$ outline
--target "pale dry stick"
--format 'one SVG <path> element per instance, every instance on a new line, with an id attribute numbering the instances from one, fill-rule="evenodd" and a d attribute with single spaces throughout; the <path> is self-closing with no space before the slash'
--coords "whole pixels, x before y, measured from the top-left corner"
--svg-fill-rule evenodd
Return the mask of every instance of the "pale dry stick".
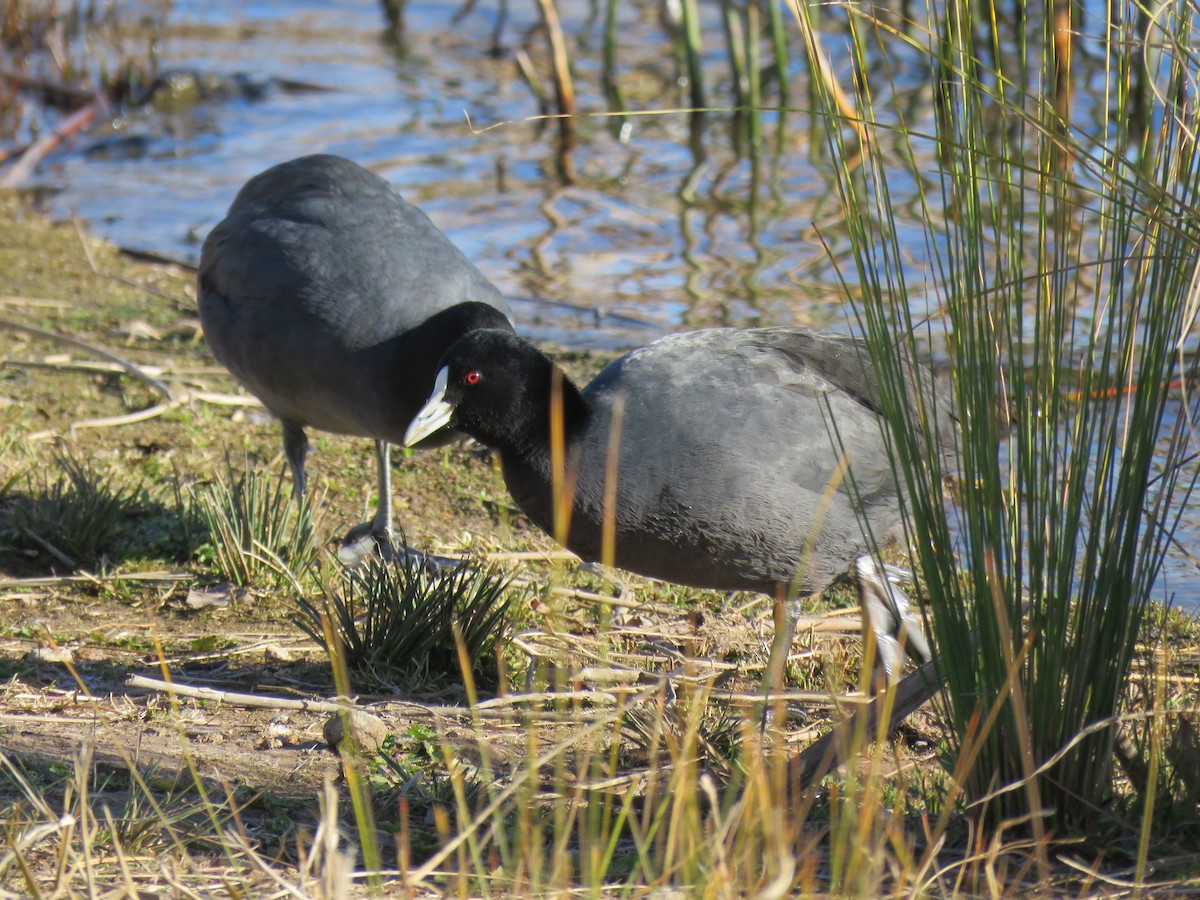
<path id="1" fill-rule="evenodd" d="M 1184 885 L 1178 880 L 1150 882 L 1138 882 L 1133 880 L 1118 878 L 1111 874 L 1106 874 L 1076 858 L 1070 857 L 1060 853 L 1055 857 L 1058 861 L 1086 875 L 1091 879 L 1110 886 L 1130 890 L 1155 890 L 1159 888 L 1181 890 Z"/>
<path id="2" fill-rule="evenodd" d="M 60 300 L 10 295 L 0 296 L 0 306 L 11 307 L 29 307 L 41 309 L 57 309 L 61 310 L 74 309 L 76 305 L 69 302 Z"/>
<path id="3" fill-rule="evenodd" d="M 581 681 L 601 682 L 621 684 L 628 684 L 641 683 L 645 675 L 640 670 L 628 668 L 593 666 L 588 666 L 577 670 L 574 674 L 574 678 Z"/>
<path id="4" fill-rule="evenodd" d="M 127 687 L 167 693 L 192 699 L 200 699 L 249 708 L 281 709 L 323 713 L 340 713 L 348 707 L 365 711 L 375 708 L 392 710 L 399 706 L 406 714 L 436 717 L 465 718 L 472 711 L 467 707 L 429 706 L 417 703 L 391 700 L 378 707 L 364 707 L 335 701 L 294 699 L 224 691 L 212 688 L 187 685 L 133 674 L 126 681 Z M 616 698 L 609 694 L 592 691 L 576 691 L 572 692 L 534 694 L 511 694 L 481 703 L 476 709 L 486 712 L 501 706 L 510 706 L 527 702 L 540 702 L 551 699 L 586 699 L 601 700 L 610 704 L 616 702 Z"/>
<path id="5" fill-rule="evenodd" d="M 340 713 L 353 704 L 330 701 L 284 698 L 222 691 L 211 688 L 191 686 L 138 675 L 128 677 L 126 687 L 162 692 L 193 699 L 200 699 L 250 708 L 280 709 L 327 713 Z"/>
<path id="6" fill-rule="evenodd" d="M 113 427 L 140 422 L 157 417 L 188 402 L 186 397 L 180 397 L 136 412 L 118 416 L 77 421 L 70 424 L 67 429 L 68 433 L 73 434 L 76 429 Z M 52 439 L 59 436 L 60 432 L 53 430 L 47 430 L 28 434 L 25 440 L 36 441 Z"/>
<path id="7" fill-rule="evenodd" d="M 579 556 L 568 550 L 558 550 L 556 551 L 523 551 L 501 552 L 484 552 L 484 562 L 521 561 L 565 561 L 578 560 Z"/>
<path id="8" fill-rule="evenodd" d="M 119 574 L 100 577 L 86 572 L 78 572 L 73 575 L 0 580 L 0 590 L 46 587 L 61 587 L 77 584 L 103 585 L 134 581 L 145 582 L 177 583 L 191 580 L 193 576 L 189 573 L 179 572 L 150 572 Z"/>
<path id="9" fill-rule="evenodd" d="M 44 360 L 19 360 L 9 359 L 4 362 L 6 367 L 21 369 L 42 369 L 69 372 L 80 372 L 90 374 L 119 374 L 124 371 L 123 367 L 111 363 L 74 360 L 62 362 Z M 155 366 L 147 366 L 142 369 L 150 377 L 161 378 L 165 370 Z"/>
<path id="10" fill-rule="evenodd" d="M 92 354 L 115 364 L 128 374 L 142 381 L 163 395 L 168 402 L 174 399 L 173 394 L 169 387 L 160 380 L 151 376 L 140 367 L 118 355 L 98 346 L 61 333 L 0 318 L 0 329 L 20 333 L 73 347 L 87 353 Z"/>
<path id="11" fill-rule="evenodd" d="M 485 711 L 527 703 L 564 700 L 588 700 L 606 705 L 615 704 L 619 698 L 613 693 L 589 690 L 556 691 L 510 693 L 477 703 L 474 708 L 479 711 Z M 463 708 L 463 713 L 467 712 L 469 708 Z"/>
<path id="12" fill-rule="evenodd" d="M 228 394 L 204 391 L 191 391 L 188 396 L 190 400 L 197 400 L 215 405 L 255 407 L 262 408 L 262 403 L 255 397 L 248 395 Z"/>

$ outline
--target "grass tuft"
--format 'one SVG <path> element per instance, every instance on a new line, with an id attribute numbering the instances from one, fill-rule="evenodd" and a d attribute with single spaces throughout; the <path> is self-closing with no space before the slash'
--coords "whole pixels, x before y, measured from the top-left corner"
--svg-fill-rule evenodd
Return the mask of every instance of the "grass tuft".
<path id="1" fill-rule="evenodd" d="M 200 549 L 201 558 L 209 561 L 222 577 L 236 585 L 249 585 L 268 579 L 296 580 L 293 573 L 305 571 L 316 559 L 319 550 L 310 506 L 307 500 L 296 510 L 283 470 L 274 479 L 250 468 L 237 476 L 227 460 L 227 475 L 193 494 L 197 512 L 208 529 L 209 543 Z"/>
<path id="2" fill-rule="evenodd" d="M 1116 716 L 1124 699 L 1137 636 L 1182 512 L 1197 480 L 1194 452 L 1196 400 L 1172 386 L 1196 382 L 1195 322 L 1200 303 L 1200 168 L 1196 164 L 1200 115 L 1173 100 L 1194 78 L 1195 11 L 1187 4 L 1171 8 L 1149 38 L 1133 22 L 1111 22 L 1099 76 L 1114 103 L 1104 106 L 1098 124 L 1074 112 L 1069 30 L 1049 12 L 1018 33 L 1019 54 L 1006 54 L 981 42 L 969 6 L 951 4 L 929 23 L 924 58 L 935 88 L 936 133 L 924 136 L 911 130 L 894 86 L 866 77 L 870 62 L 863 47 L 888 38 L 849 10 L 861 119 L 849 120 L 832 89 L 826 95 L 829 145 L 838 167 L 838 189 L 853 250 L 860 322 L 879 381 L 897 481 L 906 487 L 911 530 L 947 689 L 944 713 L 960 750 L 978 755 L 963 784 L 984 819 L 1023 823 L 1035 837 L 1042 874 L 1046 869 L 1044 837 L 1050 826 L 1086 826 L 1112 799 Z M 943 336 L 959 416 L 957 511 L 948 509 L 942 459 L 927 451 L 951 410 L 921 401 L 908 360 Z M 911 271 L 888 186 L 897 179 L 890 149 L 896 143 L 920 191 L 927 249 L 926 271 Z M 1122 48 L 1149 45 L 1162 54 L 1155 134 L 1142 133 L 1125 110 L 1132 63 Z M 928 180 L 916 162 L 935 151 L 941 165 L 938 180 Z M 913 310 L 931 293 L 939 303 L 928 320 Z M 849 125 L 868 139 L 848 144 Z M 995 725 L 974 733 L 982 715 Z M 1136 789 L 1152 796 L 1150 781 Z"/>
<path id="3" fill-rule="evenodd" d="M 510 590 L 512 578 L 499 576 L 493 567 L 478 571 L 463 563 L 449 571 L 430 568 L 420 557 L 405 555 L 393 561 L 370 560 L 362 569 L 344 570 L 344 583 L 318 603 L 300 599 L 297 625 L 322 645 L 327 644 L 323 620 L 330 622 L 343 649 L 346 663 L 358 689 L 427 685 L 455 678 L 461 674 L 454 630 L 457 625 L 467 658 L 472 662 L 475 675 L 490 684 L 496 680 L 494 647 L 504 634 L 507 612 L 520 592 Z"/>
<path id="4" fill-rule="evenodd" d="M 14 505 L 9 515 L 9 525 L 19 543 L 49 554 L 72 568 L 97 563 L 114 550 L 127 519 L 138 507 L 140 488 L 124 484 L 115 476 L 100 475 L 86 464 L 65 453 L 57 453 L 55 459 L 59 474 L 52 483 L 44 472 L 38 483 L 31 477 L 30 497 Z"/>

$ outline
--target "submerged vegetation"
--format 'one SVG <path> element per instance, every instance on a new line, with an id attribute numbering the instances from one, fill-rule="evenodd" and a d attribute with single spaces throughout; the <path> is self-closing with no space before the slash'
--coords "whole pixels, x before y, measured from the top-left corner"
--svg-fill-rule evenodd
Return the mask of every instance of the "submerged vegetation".
<path id="1" fill-rule="evenodd" d="M 120 351 L 172 387 L 159 416 L 113 427 L 96 418 L 150 409 L 124 373 L 44 357 L 42 369 L 0 369 L 0 539 L 5 684 L 0 696 L 0 896 L 162 891 L 337 897 L 373 890 L 472 895 L 680 891 L 698 895 L 1083 895 L 1196 890 L 1200 821 L 1200 625 L 1162 606 L 1161 564 L 1197 478 L 1193 429 L 1200 207 L 1194 5 L 1177 1 L 1150 15 L 1115 5 L 1107 19 L 1073 21 L 1075 6 L 996 10 L 956 3 L 915 11 L 721 3 L 718 14 L 684 0 L 664 16 L 692 107 L 708 106 L 714 82 L 737 99 L 732 132 L 752 154 L 766 121 L 812 121 L 815 165 L 831 171 L 842 215 L 818 227 L 845 280 L 882 383 L 898 478 L 908 486 L 916 581 L 938 649 L 936 716 L 921 712 L 894 730 L 857 715 L 871 694 L 853 625 L 839 609 L 804 619 L 789 667 L 791 698 L 770 730 L 751 716 L 771 625 L 762 598 L 727 598 L 580 568 L 520 519 L 485 454 L 465 447 L 398 461 L 395 488 L 411 546 L 463 554 L 470 562 L 440 573 L 411 555 L 348 572 L 319 543 L 371 507 L 372 472 L 363 442 L 320 437 L 322 486 L 300 510 L 277 458 L 277 434 L 209 361 L 189 324 L 188 274 L 130 262 L 69 228 L 28 220 L 26 208 L 0 198 L 0 310 Z M 957 408 L 914 407 L 907 363 L 933 354 L 950 371 Z M 614 112 L 630 113 L 617 45 L 619 3 L 605 6 L 602 80 Z M 955 480 L 925 451 L 938 418 L 955 414 L 961 430 Z M 888 184 L 917 184 L 921 240 L 905 234 Z M 558 104 L 569 103 L 572 42 L 551 41 Z M 0 354 L 17 363 L 46 352 L 33 339 L 4 337 Z M 327 757 L 321 723 L 332 714 L 355 736 Z M 893 82 L 899 69 L 924 72 L 924 107 Z M 68 452 L 44 439 L 86 419 Z M 547 33 L 562 28 L 548 0 L 538 6 Z M 830 733 L 833 750 L 815 759 L 802 752 Z M 353 695 L 381 724 L 346 714 Z M 251 590 L 211 590 L 220 579 Z"/>

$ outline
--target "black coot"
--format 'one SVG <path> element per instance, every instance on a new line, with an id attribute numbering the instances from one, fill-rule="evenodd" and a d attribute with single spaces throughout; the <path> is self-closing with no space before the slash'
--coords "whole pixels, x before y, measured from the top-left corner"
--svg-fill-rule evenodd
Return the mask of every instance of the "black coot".
<path id="1" fill-rule="evenodd" d="M 610 364 L 581 392 L 534 346 L 508 332 L 481 330 L 464 336 L 442 357 L 433 394 L 407 431 L 406 442 L 422 441 L 448 425 L 499 451 L 506 483 L 517 504 L 538 525 L 587 560 L 600 560 L 652 577 L 698 587 L 766 592 L 776 598 L 776 631 L 767 678 L 774 684 L 791 643 L 800 605 L 783 599 L 815 593 L 848 570 L 857 578 L 865 612 L 879 640 L 881 662 L 892 678 L 903 664 L 899 635 L 913 656 L 928 659 L 929 649 L 904 596 L 872 560 L 858 517 L 864 516 L 878 545 L 900 536 L 901 522 L 897 494 L 875 404 L 876 384 L 863 347 L 851 338 L 801 328 L 709 329 L 665 337 Z M 556 520 L 553 436 L 561 423 L 565 446 L 558 481 L 573 504 L 562 503 Z M 844 460 L 853 472 L 853 490 L 842 472 Z"/>
<path id="2" fill-rule="evenodd" d="M 365 536 L 392 545 L 389 443 L 401 442 L 411 419 L 429 395 L 439 359 L 451 344 L 473 328 L 510 329 L 506 300 L 420 210 L 401 199 L 386 181 L 347 159 L 316 154 L 276 165 L 248 181 L 203 245 L 198 278 L 198 304 L 205 335 L 212 352 L 282 423 L 284 444 L 298 494 L 305 491 L 306 427 L 376 439 L 379 474 L 379 505 L 374 519 L 347 535 L 346 553 L 359 556 Z"/>

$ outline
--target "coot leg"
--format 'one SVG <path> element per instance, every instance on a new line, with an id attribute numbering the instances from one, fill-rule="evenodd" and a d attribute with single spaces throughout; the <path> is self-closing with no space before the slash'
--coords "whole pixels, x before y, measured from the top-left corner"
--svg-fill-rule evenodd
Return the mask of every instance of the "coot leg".
<path id="1" fill-rule="evenodd" d="M 306 478 L 305 463 L 309 448 L 309 443 L 302 427 L 292 422 L 282 421 L 282 429 L 285 452 L 293 473 L 294 491 L 298 504 L 303 504 L 306 490 Z"/>
<path id="2" fill-rule="evenodd" d="M 385 560 L 390 560 L 395 552 L 394 534 L 392 522 L 392 505 L 390 463 L 390 445 L 385 440 L 375 440 L 378 471 L 378 504 L 376 513 L 372 520 L 355 527 L 347 533 L 338 552 L 339 559 L 346 565 L 355 565 L 376 552 Z"/>
<path id="3" fill-rule="evenodd" d="M 376 514 L 371 524 L 371 532 L 382 547 L 385 557 L 389 555 L 394 546 L 393 517 L 390 460 L 390 444 L 382 440 L 375 441 L 378 470 L 378 504 Z"/>
<path id="4" fill-rule="evenodd" d="M 800 598 L 789 600 L 789 585 L 779 584 L 776 590 L 773 609 L 774 635 L 763 677 L 761 687 L 764 699 L 764 709 L 760 721 L 764 728 L 771 717 L 770 695 L 772 690 L 777 692 L 782 691 L 786 661 L 790 653 L 801 608 Z"/>

